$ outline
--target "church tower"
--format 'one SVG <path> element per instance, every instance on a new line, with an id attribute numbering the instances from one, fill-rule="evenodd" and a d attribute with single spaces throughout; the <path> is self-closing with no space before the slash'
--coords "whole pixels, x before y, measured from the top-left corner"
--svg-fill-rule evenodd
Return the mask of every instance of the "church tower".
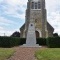
<path id="1" fill-rule="evenodd" d="M 45 25 L 47 25 L 46 21 L 47 23 L 46 17 L 46 13 L 45 4 L 45 0 L 28 0 L 26 14 L 26 22 L 25 20 L 26 24 L 25 29 L 29 30 L 28 29 L 29 24 L 31 19 L 32 21 L 35 25 L 35 29 L 36 37 L 47 37 L 46 34 L 48 33 L 47 30 L 47 26 Z M 26 33 L 27 35 L 27 32 Z"/>
<path id="2" fill-rule="evenodd" d="M 23 38 L 27 37 L 28 27 L 29 29 L 29 24 L 30 22 L 34 23 L 35 28 L 35 32 L 36 38 L 43 37 L 41 38 L 52 37 L 53 36 L 53 32 L 54 30 L 52 26 L 47 22 L 47 18 L 45 4 L 45 0 L 28 0 L 27 5 L 26 14 L 25 18 L 26 16 L 25 23 L 20 29 L 21 33 L 21 37 Z M 32 26 L 32 25 L 31 24 L 31 26 Z"/>

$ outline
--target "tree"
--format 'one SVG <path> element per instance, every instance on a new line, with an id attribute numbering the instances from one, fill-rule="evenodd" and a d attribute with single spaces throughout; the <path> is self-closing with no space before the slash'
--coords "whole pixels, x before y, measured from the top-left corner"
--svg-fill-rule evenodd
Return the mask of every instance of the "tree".
<path id="1" fill-rule="evenodd" d="M 12 37 L 20 37 L 20 32 L 16 32 L 18 31 L 14 32 L 11 36 Z"/>
<path id="2" fill-rule="evenodd" d="M 53 35 L 54 37 L 58 37 L 58 33 L 54 33 Z"/>

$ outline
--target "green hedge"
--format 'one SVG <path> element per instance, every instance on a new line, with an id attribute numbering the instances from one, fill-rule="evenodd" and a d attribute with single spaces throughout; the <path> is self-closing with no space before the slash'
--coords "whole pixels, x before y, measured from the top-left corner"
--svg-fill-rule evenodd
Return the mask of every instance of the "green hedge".
<path id="1" fill-rule="evenodd" d="M 0 37 L 0 47 L 11 47 L 15 46 L 22 45 L 26 42 L 26 39 L 25 38 L 13 37 Z"/>
<path id="2" fill-rule="evenodd" d="M 26 42 L 26 38 L 13 37 L 0 37 L 0 47 L 12 47 L 25 44 Z M 48 47 L 55 48 L 60 48 L 60 37 L 48 37 L 50 38 L 45 39 L 47 38 L 38 38 L 36 39 L 36 43 L 40 45 L 47 45 Z"/>
<path id="3" fill-rule="evenodd" d="M 38 38 L 36 39 L 37 43 L 37 44 L 42 45 L 46 45 L 46 38 Z"/>
<path id="4" fill-rule="evenodd" d="M 47 38 L 47 46 L 51 48 L 60 48 L 60 37 L 51 37 Z"/>
<path id="5" fill-rule="evenodd" d="M 22 45 L 26 43 L 26 38 L 13 37 L 0 37 L 0 47 L 11 47 L 15 46 Z M 46 45 L 46 39 L 44 38 L 38 38 L 36 39 L 37 43 L 37 44 L 42 45 Z"/>

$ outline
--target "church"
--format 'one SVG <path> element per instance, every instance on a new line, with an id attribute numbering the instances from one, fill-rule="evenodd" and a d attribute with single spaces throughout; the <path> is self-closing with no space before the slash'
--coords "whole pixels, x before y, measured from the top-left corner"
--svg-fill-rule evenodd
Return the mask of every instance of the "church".
<path id="1" fill-rule="evenodd" d="M 26 38 L 27 36 L 28 31 L 29 29 L 28 30 L 30 22 L 34 23 L 35 31 L 33 28 L 31 31 L 31 28 L 30 28 L 31 32 L 33 30 L 34 30 L 36 37 L 37 38 L 43 37 L 41 38 L 53 37 L 54 28 L 51 26 L 47 20 L 47 13 L 45 5 L 45 0 L 28 0 L 27 5 L 26 14 L 25 18 L 25 22 L 21 28 L 20 29 L 20 37 L 22 38 Z M 33 24 L 30 25 L 33 26 Z"/>

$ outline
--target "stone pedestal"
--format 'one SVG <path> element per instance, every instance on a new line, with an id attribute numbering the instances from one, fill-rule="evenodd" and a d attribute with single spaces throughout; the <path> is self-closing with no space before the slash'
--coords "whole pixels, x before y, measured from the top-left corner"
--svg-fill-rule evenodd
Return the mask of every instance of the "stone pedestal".
<path id="1" fill-rule="evenodd" d="M 36 36 L 35 31 L 35 27 L 34 23 L 30 23 L 28 29 L 26 41 L 26 42 L 27 43 L 22 46 L 29 47 L 38 47 L 40 45 L 36 44 Z"/>

